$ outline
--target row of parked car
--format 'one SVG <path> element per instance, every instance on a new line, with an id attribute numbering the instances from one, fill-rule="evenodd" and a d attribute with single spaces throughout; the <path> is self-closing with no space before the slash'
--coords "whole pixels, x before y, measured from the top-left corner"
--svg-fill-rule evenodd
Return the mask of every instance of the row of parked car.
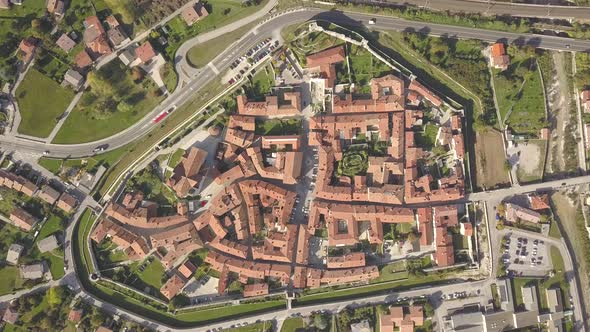
<path id="1" fill-rule="evenodd" d="M 237 68 L 242 62 L 247 61 L 246 66 L 240 70 L 238 74 L 231 78 L 228 82 L 230 85 L 241 79 L 251 66 L 259 62 L 271 52 L 279 45 L 278 41 L 272 43 L 272 39 L 270 37 L 258 43 L 242 56 L 233 62 L 230 66 L 232 70 Z"/>

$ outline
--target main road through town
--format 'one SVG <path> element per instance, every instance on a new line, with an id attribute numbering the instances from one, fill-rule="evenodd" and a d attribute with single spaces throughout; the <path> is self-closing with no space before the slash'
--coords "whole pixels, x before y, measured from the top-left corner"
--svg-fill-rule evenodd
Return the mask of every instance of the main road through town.
<path id="1" fill-rule="evenodd" d="M 219 73 L 224 72 L 230 64 L 261 39 L 271 35 L 273 31 L 277 31 L 287 26 L 311 20 L 324 20 L 342 25 L 363 26 L 372 18 L 376 18 L 376 24 L 368 26 L 375 29 L 384 30 L 407 31 L 418 31 L 435 35 L 455 38 L 476 39 L 491 42 L 499 40 L 527 44 L 540 48 L 558 50 L 585 51 L 590 50 L 590 40 L 579 40 L 550 36 L 513 33 L 411 21 L 393 17 L 335 11 L 327 11 L 316 8 L 307 8 L 303 10 L 297 10 L 275 15 L 260 24 L 233 45 L 220 54 L 207 66 L 197 71 L 194 76 L 188 78 L 188 82 L 168 97 L 158 106 L 137 123 L 123 131 L 107 138 L 89 143 L 63 145 L 59 144 L 51 144 L 15 137 L 9 137 L 5 136 L 0 139 L 0 148 L 40 154 L 48 150 L 50 156 L 60 158 L 73 158 L 89 156 L 97 146 L 108 144 L 108 150 L 115 149 L 138 139 L 145 135 L 156 126 L 152 122 L 153 118 L 162 111 L 167 110 L 174 106 L 178 107 L 186 102 L 204 86 L 216 79 L 220 79 Z M 186 61 L 181 61 L 184 55 L 177 56 L 177 63 L 187 66 Z M 194 72 L 194 69 L 188 69 L 184 72 Z"/>
<path id="2" fill-rule="evenodd" d="M 507 15 L 525 17 L 590 20 L 590 7 L 565 6 L 536 4 L 529 4 L 479 0 L 405 0 L 401 1 L 395 0 L 353 0 L 353 2 L 379 5 L 388 4 L 399 6 L 412 6 L 440 11 L 463 12 L 478 13 L 492 15 Z"/>

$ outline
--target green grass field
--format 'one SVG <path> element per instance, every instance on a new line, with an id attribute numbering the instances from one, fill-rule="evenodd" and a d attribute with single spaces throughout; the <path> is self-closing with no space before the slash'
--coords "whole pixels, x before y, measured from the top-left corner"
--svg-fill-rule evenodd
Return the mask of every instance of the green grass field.
<path id="1" fill-rule="evenodd" d="M 227 48 L 229 45 L 238 40 L 252 28 L 257 24 L 255 22 L 242 27 L 218 37 L 193 47 L 187 53 L 188 62 L 192 67 L 200 68 L 206 65 Z"/>
<path id="2" fill-rule="evenodd" d="M 160 289 L 162 285 L 162 281 L 161 280 L 165 272 L 163 265 L 156 258 L 146 266 L 143 272 L 137 269 L 138 265 L 137 264 L 133 270 L 137 277 L 144 283 L 156 289 Z"/>
<path id="3" fill-rule="evenodd" d="M 57 232 L 63 231 L 63 228 L 62 219 L 54 215 L 52 215 L 43 225 L 41 228 L 39 233 L 37 237 L 37 241 L 41 240 L 52 234 L 56 233 Z"/>
<path id="4" fill-rule="evenodd" d="M 295 317 L 291 318 L 287 318 L 284 322 L 281 328 L 281 332 L 296 332 L 297 329 L 302 328 L 305 326 L 302 318 L 300 317 Z"/>
<path id="5" fill-rule="evenodd" d="M 18 268 L 14 266 L 6 266 L 0 269 L 0 280 L 3 280 L 0 284 L 0 295 L 3 295 L 11 293 L 16 290 L 22 288 L 23 281 L 20 276 L 20 272 Z"/>
<path id="6" fill-rule="evenodd" d="M 157 106 L 164 97 L 152 95 L 152 91 L 156 88 L 154 83 L 146 77 L 142 84 L 134 83 L 129 69 L 118 60 L 114 60 L 100 69 L 101 74 L 108 78 L 105 85 L 112 85 L 112 94 L 108 94 L 86 91 L 81 99 L 62 126 L 52 143 L 61 144 L 71 144 L 95 141 L 112 135 L 122 131 L 134 124 Z M 123 111 L 118 108 L 124 98 L 130 109 Z"/>
<path id="7" fill-rule="evenodd" d="M 17 99 L 22 120 L 17 131 L 23 134 L 39 137 L 48 137 L 55 126 L 60 115 L 65 112 L 74 95 L 73 91 L 62 87 L 57 83 L 34 69 L 31 69 L 18 87 L 15 94 Z"/>

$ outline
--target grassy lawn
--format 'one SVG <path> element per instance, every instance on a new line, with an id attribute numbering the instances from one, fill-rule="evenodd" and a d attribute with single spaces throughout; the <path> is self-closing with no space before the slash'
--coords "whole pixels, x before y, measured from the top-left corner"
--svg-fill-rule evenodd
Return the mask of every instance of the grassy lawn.
<path id="1" fill-rule="evenodd" d="M 436 143 L 436 138 L 438 131 L 438 126 L 434 124 L 429 123 L 424 126 L 424 132 L 417 132 L 416 138 L 417 146 L 421 147 L 428 151 L 434 147 Z"/>
<path id="2" fill-rule="evenodd" d="M 63 125 L 52 143 L 61 144 L 71 144 L 95 141 L 115 134 L 131 126 L 157 106 L 164 97 L 153 94 L 157 89 L 152 81 L 145 77 L 141 83 L 134 82 L 131 76 L 131 70 L 116 59 L 101 68 L 96 75 L 96 84 L 89 78 L 91 89 L 85 92 L 81 99 Z"/>
<path id="3" fill-rule="evenodd" d="M 558 225 L 556 220 L 552 220 L 550 225 L 549 236 L 560 239 L 561 238 L 562 238 L 561 232 Z"/>
<path id="4" fill-rule="evenodd" d="M 307 304 L 341 300 L 350 299 L 376 294 L 380 294 L 387 291 L 400 291 L 414 287 L 416 287 L 445 282 L 444 275 L 432 274 L 433 275 L 421 276 L 417 276 L 407 279 L 399 281 L 394 281 L 372 284 L 368 286 L 360 287 L 347 288 L 340 290 L 329 290 L 329 288 L 324 289 L 324 291 L 302 296 L 298 298 L 294 301 L 294 305 L 307 305 Z"/>
<path id="5" fill-rule="evenodd" d="M 301 123 L 301 119 L 288 119 L 284 120 L 278 119 L 269 119 L 261 120 L 257 119 L 256 122 L 255 133 L 258 135 L 295 135 L 300 132 L 302 127 Z"/>
<path id="6" fill-rule="evenodd" d="M 266 95 L 270 94 L 271 88 L 274 84 L 274 76 L 271 67 L 267 65 L 259 69 L 255 75 L 251 79 L 250 85 L 244 87 L 249 100 L 253 100 L 262 101 Z"/>
<path id="7" fill-rule="evenodd" d="M 457 233 L 452 235 L 453 237 L 453 242 L 454 250 L 461 250 L 468 249 L 468 237 L 464 236 L 459 233 Z"/>
<path id="8" fill-rule="evenodd" d="M 229 45 L 238 40 L 257 24 L 255 22 L 242 27 L 218 37 L 193 47 L 187 52 L 188 62 L 192 67 L 200 68 L 206 65 L 222 52 L 227 49 Z"/>
<path id="9" fill-rule="evenodd" d="M 62 160 L 60 159 L 56 159 L 41 157 L 38 161 L 39 165 L 40 165 L 49 171 L 54 174 L 59 174 L 60 168 L 61 170 Z"/>
<path id="10" fill-rule="evenodd" d="M 167 62 L 164 66 L 161 67 L 160 72 L 161 76 L 163 80 L 167 90 L 171 93 L 176 89 L 178 77 L 172 65 L 173 64 L 171 64 Z"/>
<path id="11" fill-rule="evenodd" d="M 348 53 L 352 78 L 352 82 L 356 83 L 357 92 L 361 94 L 370 94 L 370 85 L 369 85 L 371 78 L 381 77 L 391 72 L 391 68 L 378 59 L 374 58 L 373 55 L 363 48 L 356 45 L 348 45 L 349 52 Z"/>
<path id="12" fill-rule="evenodd" d="M 78 254 L 74 256 L 76 264 L 76 271 L 80 276 L 80 278 L 88 279 L 90 273 L 94 273 L 94 269 L 92 263 L 90 253 L 88 249 L 86 240 L 90 232 L 96 217 L 91 211 L 90 209 L 86 209 L 78 222 L 74 231 L 75 236 L 73 241 L 74 251 L 78 253 Z"/>
<path id="13" fill-rule="evenodd" d="M 156 289 L 160 289 L 162 285 L 162 281 L 161 280 L 165 272 L 163 265 L 156 259 L 155 259 L 145 267 L 143 271 L 133 268 L 134 272 L 139 279 L 144 283 Z M 139 268 L 139 264 L 135 266 Z"/>
<path id="14" fill-rule="evenodd" d="M 168 165 L 169 167 L 174 168 L 177 166 L 183 156 L 186 151 L 183 149 L 178 148 L 174 153 L 173 153 L 169 160 Z"/>
<path id="15" fill-rule="evenodd" d="M 169 59 L 173 59 L 178 48 L 184 41 L 197 35 L 216 29 L 245 17 L 249 16 L 258 11 L 269 1 L 267 0 L 262 0 L 258 6 L 242 6 L 239 1 L 227 0 L 217 0 L 205 5 L 210 15 L 189 27 L 179 15 L 167 23 L 166 27 L 169 32 L 168 41 L 165 51 Z"/>
<path id="16" fill-rule="evenodd" d="M 58 120 L 59 116 L 66 111 L 66 109 L 74 96 L 74 92 L 66 88 L 62 88 L 59 84 L 32 68 L 18 87 L 16 95 L 22 120 L 17 131 L 23 134 L 39 137 L 48 137 Z"/>
<path id="17" fill-rule="evenodd" d="M 48 218 L 48 219 L 43 225 L 41 228 L 39 233 L 37 237 L 37 241 L 41 240 L 54 233 L 63 231 L 63 221 L 60 217 L 53 215 Z"/>
<path id="18" fill-rule="evenodd" d="M 57 159 L 42 157 L 38 160 L 39 164 L 54 174 L 59 175 L 62 169 L 74 167 L 84 169 L 92 173 L 93 173 L 100 164 L 108 168 L 114 165 L 127 151 L 127 146 L 123 146 L 123 147 L 104 153 L 90 157 L 79 159 Z"/>
<path id="19" fill-rule="evenodd" d="M 388 281 L 397 281 L 407 279 L 409 275 L 404 261 L 400 261 L 381 266 L 380 267 L 380 277 L 370 281 L 372 283 L 378 283 Z"/>
<path id="20" fill-rule="evenodd" d="M 18 268 L 14 266 L 6 266 L 0 269 L 0 280 L 2 280 L 2 283 L 0 283 L 0 295 L 3 295 L 11 293 L 16 290 L 22 288 L 23 282 L 20 276 L 20 272 Z"/>
<path id="21" fill-rule="evenodd" d="M 283 323 L 281 330 L 281 332 L 295 332 L 297 329 L 306 327 L 305 326 L 303 320 L 301 317 L 295 317 L 291 318 L 287 318 Z"/>
<path id="22" fill-rule="evenodd" d="M 502 121 L 508 125 L 512 129 L 514 133 L 537 137 L 541 128 L 545 126 L 545 103 L 540 75 L 534 58 L 512 57 L 510 67 L 504 71 L 494 70 L 493 80 Z"/>
<path id="23" fill-rule="evenodd" d="M 64 257 L 62 252 L 57 249 L 52 252 L 48 252 L 40 256 L 45 260 L 46 260 L 52 274 L 53 280 L 57 280 L 63 277 L 65 273 L 64 270 Z"/>

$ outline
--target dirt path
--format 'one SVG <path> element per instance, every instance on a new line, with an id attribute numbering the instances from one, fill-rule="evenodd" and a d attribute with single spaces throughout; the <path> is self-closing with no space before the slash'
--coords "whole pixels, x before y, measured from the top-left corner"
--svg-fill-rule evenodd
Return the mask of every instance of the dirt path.
<path id="1" fill-rule="evenodd" d="M 548 116 L 548 120 L 551 126 L 551 136 L 549 146 L 548 159 L 546 165 L 546 173 L 550 175 L 559 173 L 565 171 L 564 146 L 564 134 L 569 118 L 570 102 L 568 84 L 568 75 L 566 71 L 564 54 L 560 52 L 552 52 L 553 67 L 554 71 L 552 76 L 553 80 L 546 85 L 549 111 Z"/>

